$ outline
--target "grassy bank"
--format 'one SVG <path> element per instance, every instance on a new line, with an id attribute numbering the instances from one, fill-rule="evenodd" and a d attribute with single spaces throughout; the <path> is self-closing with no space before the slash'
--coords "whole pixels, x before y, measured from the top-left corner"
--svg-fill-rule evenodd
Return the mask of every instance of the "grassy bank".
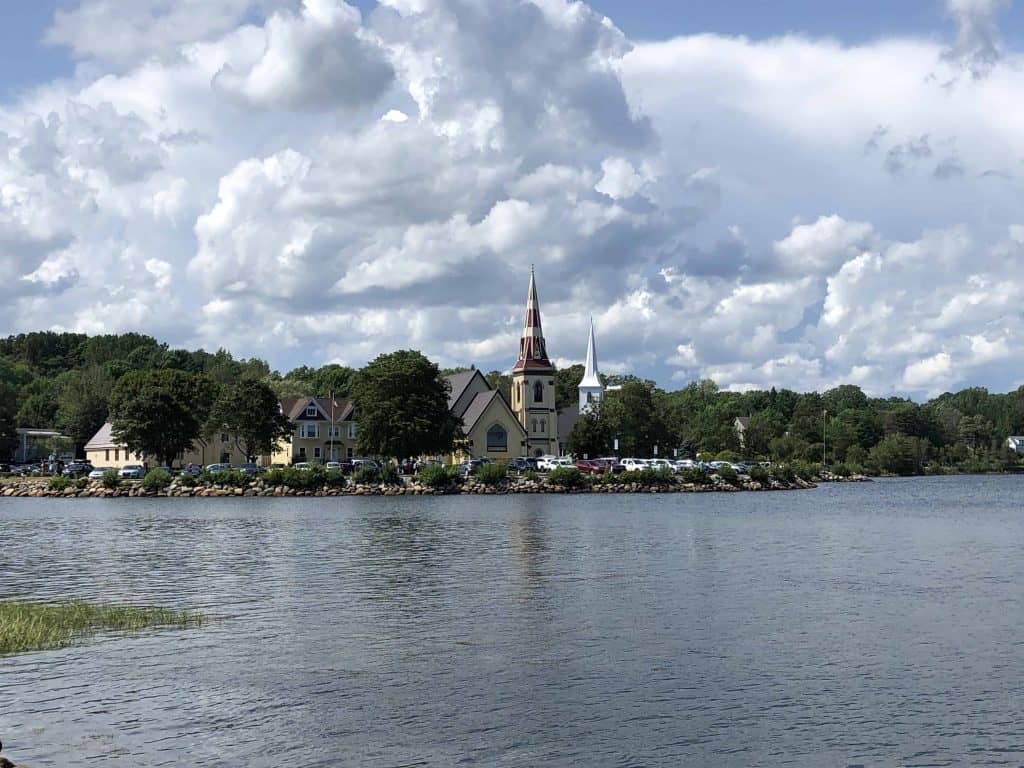
<path id="1" fill-rule="evenodd" d="M 138 631 L 149 627 L 166 626 L 182 628 L 201 625 L 204 617 L 199 613 L 156 608 L 91 603 L 76 601 L 55 604 L 17 601 L 0 601 L 0 656 L 10 654 L 65 647 L 100 630 Z"/>

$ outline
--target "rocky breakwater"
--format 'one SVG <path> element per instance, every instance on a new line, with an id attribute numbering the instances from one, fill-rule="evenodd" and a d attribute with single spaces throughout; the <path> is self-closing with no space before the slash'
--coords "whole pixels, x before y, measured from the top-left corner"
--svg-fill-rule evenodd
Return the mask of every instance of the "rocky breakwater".
<path id="1" fill-rule="evenodd" d="M 799 478 L 756 481 L 742 477 L 731 482 L 713 475 L 702 482 L 686 482 L 677 477 L 665 482 L 644 482 L 644 478 L 621 480 L 611 477 L 592 480 L 584 476 L 569 484 L 554 483 L 542 477 L 510 477 L 496 483 L 483 483 L 472 477 L 441 487 L 427 486 L 410 477 L 397 484 L 368 484 L 324 485 L 302 488 L 269 483 L 257 478 L 240 485 L 185 482 L 176 478 L 165 487 L 156 488 L 139 481 L 125 481 L 112 487 L 100 481 L 78 481 L 67 483 L 52 483 L 45 478 L 7 480 L 0 488 L 0 497 L 37 498 L 145 498 L 160 497 L 183 498 L 396 496 L 617 493 L 622 494 L 652 494 L 798 490 L 816 487 L 814 482 Z"/>

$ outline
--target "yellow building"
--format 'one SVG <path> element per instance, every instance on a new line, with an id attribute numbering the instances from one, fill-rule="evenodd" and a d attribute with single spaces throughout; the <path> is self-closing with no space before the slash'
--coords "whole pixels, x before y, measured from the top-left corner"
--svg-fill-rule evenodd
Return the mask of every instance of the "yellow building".
<path id="1" fill-rule="evenodd" d="M 127 446 L 113 437 L 111 424 L 106 422 L 85 446 L 86 459 L 95 467 L 108 467 L 118 469 L 128 464 L 144 464 L 151 468 L 155 466 L 155 458 L 147 457 L 141 453 L 130 452 Z M 207 438 L 195 441 L 191 450 L 179 454 L 174 461 L 175 467 L 191 464 L 198 464 L 204 466 L 214 463 L 228 463 L 236 467 L 247 462 L 247 458 L 229 433 L 219 433 Z"/>
<path id="2" fill-rule="evenodd" d="M 298 462 L 318 462 L 339 461 L 354 457 L 357 430 L 354 407 L 349 400 L 341 398 L 307 396 L 302 398 L 283 398 L 280 404 L 281 411 L 293 425 L 293 432 L 290 439 L 282 442 L 271 458 L 271 463 L 287 465 Z"/>
<path id="3" fill-rule="evenodd" d="M 469 370 L 446 377 L 451 387 L 449 398 L 449 410 L 463 421 L 461 435 L 456 441 L 456 449 L 450 458 L 455 463 L 469 458 L 486 457 L 494 461 L 506 461 L 526 455 L 526 432 L 500 392 L 492 389 L 482 374 L 477 370 Z"/>
<path id="4" fill-rule="evenodd" d="M 512 372 L 511 407 L 527 434 L 527 455 L 536 457 L 546 455 L 558 455 L 559 449 L 558 434 L 558 418 L 556 409 L 555 368 L 548 358 L 542 327 L 534 273 L 531 269 L 525 320 L 520 343 L 519 356 Z"/>

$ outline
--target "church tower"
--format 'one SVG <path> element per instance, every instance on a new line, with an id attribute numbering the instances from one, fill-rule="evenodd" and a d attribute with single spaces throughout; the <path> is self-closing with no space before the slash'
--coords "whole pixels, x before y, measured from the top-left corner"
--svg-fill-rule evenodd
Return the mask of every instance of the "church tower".
<path id="1" fill-rule="evenodd" d="M 591 318 L 590 330 L 587 351 L 585 371 L 578 388 L 579 394 L 579 411 L 581 415 L 591 412 L 595 406 L 603 400 L 604 387 L 601 381 L 597 361 L 595 339 L 593 320 Z"/>
<path id="2" fill-rule="evenodd" d="M 557 418 L 555 395 L 555 369 L 548 358 L 541 323 L 541 319 L 534 272 L 531 267 L 531 271 L 524 327 L 520 343 L 519 356 L 512 372 L 511 407 L 527 433 L 527 454 L 531 456 L 558 455 Z"/>

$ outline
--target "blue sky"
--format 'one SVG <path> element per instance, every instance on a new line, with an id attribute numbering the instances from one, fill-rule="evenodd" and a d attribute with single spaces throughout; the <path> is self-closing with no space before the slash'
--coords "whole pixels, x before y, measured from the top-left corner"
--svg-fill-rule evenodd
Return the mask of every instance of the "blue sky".
<path id="1" fill-rule="evenodd" d="M 560 366 L 581 361 L 592 316 L 604 371 L 640 375 L 670 387 L 707 376 L 724 387 L 820 389 L 852 382 L 875 394 L 928 395 L 973 384 L 1004 391 L 1021 383 L 1018 362 L 1024 350 L 1024 115 L 1024 0 L 590 0 L 589 7 L 558 0 L 406 0 L 392 0 L 396 13 L 357 15 L 343 0 L 21 0 L 7 3 L 0 29 L 0 334 L 50 328 L 94 333 L 144 331 L 175 345 L 266 357 L 278 369 L 335 362 L 358 367 L 382 352 L 415 347 L 445 366 L 509 367 L 514 361 L 530 264 L 536 264 L 548 349 Z M 43 43 L 59 1 L 66 12 L 51 30 L 61 46 Z"/>

